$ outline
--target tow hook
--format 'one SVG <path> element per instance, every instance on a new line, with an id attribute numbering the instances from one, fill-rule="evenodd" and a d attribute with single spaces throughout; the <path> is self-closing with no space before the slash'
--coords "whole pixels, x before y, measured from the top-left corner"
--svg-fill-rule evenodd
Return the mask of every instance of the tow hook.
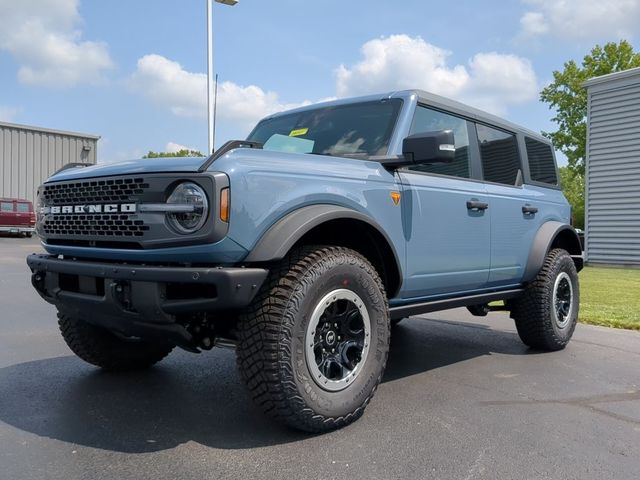
<path id="1" fill-rule="evenodd" d="M 36 290 L 42 294 L 45 294 L 46 292 L 44 280 L 45 280 L 45 275 L 43 272 L 37 271 L 32 274 L 31 280 L 32 284 Z"/>

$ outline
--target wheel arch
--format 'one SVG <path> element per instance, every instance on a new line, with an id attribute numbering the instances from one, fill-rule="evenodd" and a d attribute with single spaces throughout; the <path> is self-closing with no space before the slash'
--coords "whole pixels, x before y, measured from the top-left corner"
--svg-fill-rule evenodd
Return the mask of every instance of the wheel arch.
<path id="1" fill-rule="evenodd" d="M 303 207 L 291 212 L 273 225 L 263 234 L 244 261 L 248 263 L 264 263 L 284 258 L 293 247 L 305 244 L 329 244 L 351 248 L 359 252 L 373 264 L 381 277 L 389 298 L 396 296 L 402 283 L 402 270 L 398 255 L 389 236 L 377 222 L 365 214 L 342 206 L 322 204 Z"/>
<path id="2" fill-rule="evenodd" d="M 583 267 L 582 247 L 578 235 L 573 227 L 570 225 L 555 221 L 550 221 L 543 224 L 539 229 L 534 238 L 525 269 L 523 277 L 523 282 L 530 282 L 535 278 L 538 272 L 543 265 L 546 255 L 554 248 L 563 248 L 571 255 L 577 270 L 580 271 Z"/>

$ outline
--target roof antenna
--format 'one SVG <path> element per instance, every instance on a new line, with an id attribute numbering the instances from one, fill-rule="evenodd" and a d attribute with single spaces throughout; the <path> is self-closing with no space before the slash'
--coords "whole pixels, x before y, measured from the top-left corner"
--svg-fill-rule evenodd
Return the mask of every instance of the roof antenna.
<path id="1" fill-rule="evenodd" d="M 218 73 L 215 74 L 214 95 L 213 120 L 213 125 L 212 146 L 213 152 L 211 153 L 215 152 L 215 140 L 216 124 L 217 102 L 218 77 Z"/>

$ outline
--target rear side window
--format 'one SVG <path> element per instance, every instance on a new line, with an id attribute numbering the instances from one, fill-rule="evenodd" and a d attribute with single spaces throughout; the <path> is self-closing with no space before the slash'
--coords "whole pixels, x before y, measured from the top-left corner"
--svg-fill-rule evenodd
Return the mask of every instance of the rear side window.
<path id="1" fill-rule="evenodd" d="M 552 149 L 550 145 L 544 143 L 525 136 L 525 141 L 531 179 L 538 182 L 546 183 L 556 185 L 558 183 Z"/>
<path id="2" fill-rule="evenodd" d="M 469 140 L 467 126 L 467 121 L 458 117 L 424 107 L 418 106 L 415 113 L 410 132 L 410 134 L 432 132 L 444 130 L 452 130 L 454 134 L 454 138 L 456 151 L 454 160 L 450 163 L 444 164 L 422 164 L 409 167 L 410 170 L 466 178 L 470 178 L 469 157 Z"/>
<path id="3" fill-rule="evenodd" d="M 30 211 L 29 208 L 29 204 L 25 203 L 17 203 L 17 211 L 21 213 L 27 213 Z"/>
<path id="4" fill-rule="evenodd" d="M 0 211 L 5 212 L 13 212 L 13 203 L 11 202 L 0 202 Z"/>
<path id="5" fill-rule="evenodd" d="M 514 134 L 483 125 L 477 124 L 477 131 L 484 177 L 486 181 L 511 185 L 515 185 L 521 168 L 516 137 Z"/>

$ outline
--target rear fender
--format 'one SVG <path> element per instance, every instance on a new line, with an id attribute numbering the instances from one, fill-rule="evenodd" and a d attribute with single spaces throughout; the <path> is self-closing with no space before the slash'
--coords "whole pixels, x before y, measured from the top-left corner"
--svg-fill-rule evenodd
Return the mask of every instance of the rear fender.
<path id="1" fill-rule="evenodd" d="M 563 248 L 571 255 L 577 270 L 580 271 L 583 266 L 583 261 L 581 244 L 578 235 L 573 227 L 567 224 L 555 221 L 550 221 L 543 224 L 536 234 L 529 255 L 522 281 L 526 283 L 532 281 L 536 276 L 543 265 L 545 257 L 552 248 Z"/>

